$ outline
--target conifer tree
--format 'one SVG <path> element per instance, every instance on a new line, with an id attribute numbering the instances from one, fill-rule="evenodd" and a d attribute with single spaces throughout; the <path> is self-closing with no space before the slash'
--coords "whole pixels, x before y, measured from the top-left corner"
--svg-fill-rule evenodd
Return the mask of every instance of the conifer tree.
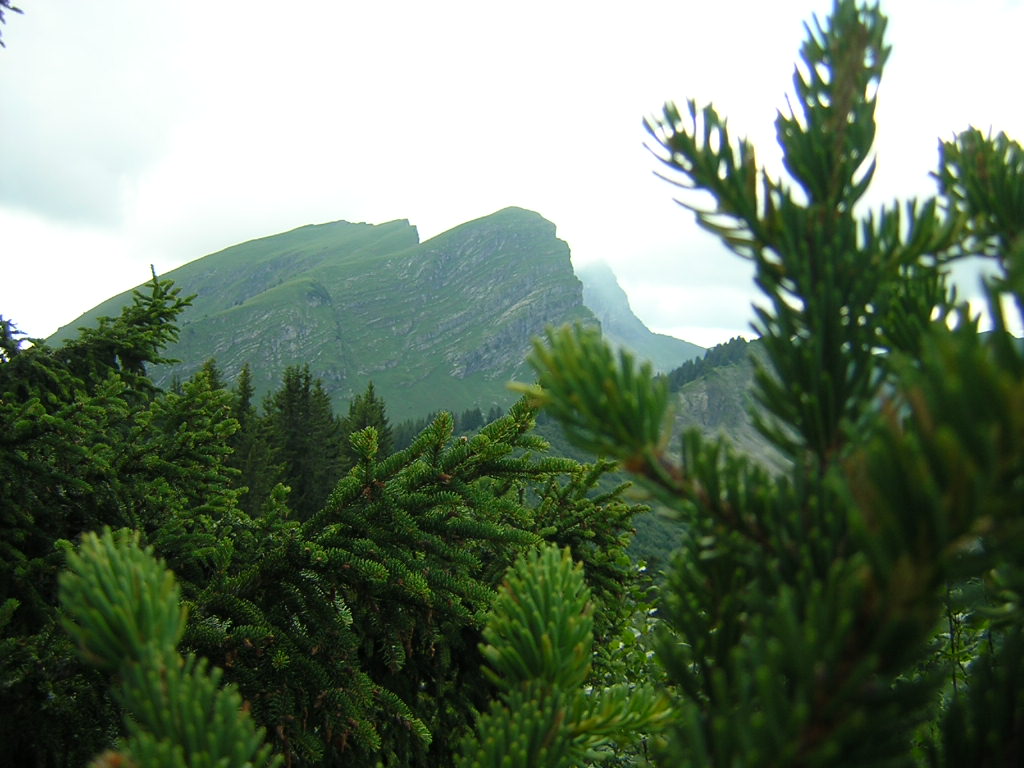
<path id="1" fill-rule="evenodd" d="M 227 388 L 223 375 L 214 358 L 210 358 L 204 362 L 200 369 L 208 378 L 209 384 L 212 389 L 222 390 Z"/>
<path id="2" fill-rule="evenodd" d="M 471 432 L 480 428 L 484 423 L 484 417 L 478 406 L 474 408 L 464 410 L 459 416 L 457 422 L 457 431 L 462 432 Z"/>
<path id="3" fill-rule="evenodd" d="M 273 436 L 269 420 L 259 416 L 253 403 L 254 389 L 252 384 L 250 367 L 247 362 L 241 370 L 233 392 L 232 414 L 240 427 L 231 440 L 232 453 L 227 460 L 228 464 L 238 471 L 237 488 L 242 491 L 239 501 L 240 508 L 251 517 L 259 517 L 271 506 L 271 497 L 282 477 L 282 467 L 274 462 Z"/>
<path id="4" fill-rule="evenodd" d="M 255 391 L 252 381 L 251 366 L 246 362 L 241 369 L 234 389 L 235 399 L 233 410 L 233 415 L 243 429 L 247 426 L 247 422 L 256 415 L 253 399 Z"/>
<path id="5" fill-rule="evenodd" d="M 373 427 L 377 433 L 378 445 L 378 454 L 382 457 L 389 455 L 394 447 L 393 431 L 386 413 L 386 402 L 376 394 L 372 380 L 370 381 L 365 391 L 350 402 L 347 416 L 342 419 L 340 431 L 342 436 L 341 449 L 341 467 L 346 472 L 357 464 L 359 453 L 349 442 L 349 436 L 367 427 Z"/>
<path id="6" fill-rule="evenodd" d="M 766 303 L 755 310 L 765 358 L 757 363 L 757 426 L 790 461 L 790 472 L 774 477 L 719 442 L 688 433 L 678 455 L 669 450 L 667 383 L 610 350 L 595 333 L 581 328 L 551 331 L 531 356 L 540 380 L 532 395 L 558 418 L 575 444 L 618 459 L 689 527 L 664 591 L 659 657 L 677 693 L 676 714 L 663 761 L 678 766 L 1019 765 L 1024 728 L 1021 595 L 1024 552 L 1020 477 L 1024 452 L 1024 353 L 1006 332 L 1003 304 L 1024 309 L 1024 153 L 1014 141 L 969 130 L 943 146 L 938 177 L 942 196 L 860 216 L 859 204 L 872 179 L 875 95 L 889 49 L 884 42 L 885 20 L 876 6 L 837 0 L 828 21 L 808 24 L 793 109 L 775 122 L 789 180 L 772 178 L 758 166 L 752 144 L 732 137 L 714 107 L 669 105 L 647 124 L 659 157 L 699 223 L 754 266 Z M 987 287 L 996 333 L 983 338 L 976 318 L 946 288 L 948 260 L 972 252 L 994 257 L 1000 273 Z M 956 611 L 985 636 L 966 660 L 948 652 L 951 586 L 964 597 Z M 952 687 L 950 658 L 966 668 Z"/>
<path id="7" fill-rule="evenodd" d="M 38 340 L 26 349 L 9 321 L 0 324 L 3 354 L 0 364 L 0 572 L 0 741 L 4 746 L 4 760 L 15 765 L 82 765 L 116 734 L 118 714 L 96 672 L 79 662 L 56 620 L 57 576 L 64 557 L 54 543 L 106 524 L 124 526 L 152 516 L 153 507 L 171 501 L 178 510 L 186 506 L 174 490 L 178 477 L 162 477 L 171 450 L 183 459 L 204 465 L 211 457 L 201 435 L 186 444 L 156 440 L 150 428 L 158 418 L 152 407 L 156 391 L 145 375 L 145 365 L 162 361 L 161 348 L 176 335 L 173 319 L 189 304 L 169 283 L 154 278 L 116 318 L 102 318 L 96 327 L 55 349 Z"/>
<path id="8" fill-rule="evenodd" d="M 300 519 L 306 519 L 319 510 L 342 473 L 339 461 L 341 427 L 338 418 L 334 415 L 329 398 L 320 380 L 313 377 L 307 366 L 289 366 L 285 371 L 281 388 L 267 398 L 264 408 L 272 449 L 273 462 L 281 466 L 281 481 L 290 487 L 289 504 Z"/>
<path id="9" fill-rule="evenodd" d="M 119 709 L 130 704 L 104 674 L 81 663 L 56 619 L 56 576 L 70 541 L 88 529 L 131 526 L 176 572 L 183 606 L 189 614 L 180 650 L 210 658 L 237 687 L 253 717 L 290 765 L 450 765 L 454 745 L 492 693 L 480 670 L 479 641 L 482 621 L 504 569 L 520 551 L 545 539 L 574 543 L 598 590 L 616 598 L 626 593 L 612 585 L 630 515 L 638 511 L 592 489 L 599 472 L 544 454 L 547 445 L 532 434 L 534 411 L 522 404 L 474 436 L 454 437 L 451 414 L 441 414 L 402 452 L 383 456 L 373 426 L 357 431 L 350 441 L 358 453 L 358 463 L 307 521 L 291 514 L 284 485 L 270 490 L 257 518 L 239 507 L 238 477 L 228 458 L 240 424 L 255 421 L 236 396 L 217 386 L 216 371 L 208 366 L 170 392 L 159 392 L 145 376 L 145 364 L 159 359 L 159 346 L 173 336 L 173 307 L 184 306 L 167 283 L 156 282 L 121 317 L 59 349 L 21 348 L 13 328 L 5 325 L 2 399 L 4 484 L 0 610 L 0 735 L 11 760 L 22 765 L 81 765 L 135 727 Z M 277 401 L 278 413 L 329 412 L 324 392 L 298 369 Z M 156 655 L 138 668 L 141 683 L 171 673 L 174 663 Z M 168 705 L 187 709 L 186 693 Z M 585 530 L 598 531 L 590 547 Z"/>
<path id="10" fill-rule="evenodd" d="M 263 733 L 255 728 L 236 690 L 218 688 L 221 670 L 209 670 L 204 661 L 181 657 L 175 649 L 185 629 L 185 616 L 174 575 L 153 557 L 152 548 L 141 548 L 138 533 L 104 530 L 102 534 L 85 534 L 79 551 L 68 551 L 68 570 L 61 574 L 60 587 L 64 629 L 76 639 L 82 658 L 117 677 L 118 699 L 125 707 L 127 736 L 117 752 L 107 751 L 91 764 L 95 768 L 147 766 L 159 768 L 217 768 L 221 766 L 273 767 L 281 763 L 280 757 L 270 758 L 270 749 L 262 744 Z"/>
<path id="11" fill-rule="evenodd" d="M 522 404 L 474 437 L 454 438 L 452 415 L 443 412 L 408 448 L 386 457 L 379 456 L 375 430 L 369 426 L 350 437 L 360 461 L 336 487 L 323 509 L 302 523 L 272 511 L 234 535 L 232 560 L 195 590 L 183 585 L 194 615 L 184 643 L 224 668 L 228 679 L 238 684 L 254 715 L 294 766 L 323 764 L 417 766 L 450 764 L 457 735 L 470 727 L 475 710 L 486 703 L 490 690 L 481 673 L 477 646 L 482 619 L 505 568 L 523 548 L 562 536 L 551 520 L 559 507 L 572 511 L 565 525 L 609 529 L 602 541 L 617 542 L 609 528 L 621 529 L 623 518 L 605 514 L 618 500 L 597 495 L 585 500 L 596 474 L 569 460 L 535 455 L 546 446 L 531 434 L 533 411 Z M 604 560 L 622 558 L 625 541 L 608 553 L 581 547 L 584 563 L 593 563 L 595 579 L 612 574 Z M 554 478 L 568 476 L 570 489 L 545 502 Z M 638 509 L 622 506 L 627 517 Z"/>
<path id="12" fill-rule="evenodd" d="M 569 551 L 547 546 L 522 555 L 509 570 L 489 615 L 484 632 L 488 677 L 497 684 L 501 697 L 478 717 L 475 735 L 465 738 L 456 764 L 464 768 L 559 766 L 566 768 L 598 762 L 609 756 L 607 746 L 637 740 L 646 730 L 659 728 L 670 715 L 666 700 L 647 684 L 622 683 L 608 688 L 586 688 L 592 656 L 594 607 L 579 564 L 574 565 Z"/>
<path id="13" fill-rule="evenodd" d="M 716 367 L 735 363 L 747 360 L 750 353 L 748 341 L 738 335 L 725 343 L 708 349 L 702 357 L 689 360 L 667 374 L 670 390 L 677 391 L 686 384 L 699 378 L 709 370 Z"/>

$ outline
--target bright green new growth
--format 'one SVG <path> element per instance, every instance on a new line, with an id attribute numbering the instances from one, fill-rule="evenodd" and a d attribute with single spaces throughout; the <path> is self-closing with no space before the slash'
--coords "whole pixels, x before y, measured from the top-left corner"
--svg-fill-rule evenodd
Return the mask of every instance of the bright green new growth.
<path id="1" fill-rule="evenodd" d="M 597 487 L 611 464 L 589 467 L 553 455 L 533 431 L 534 411 L 521 402 L 473 434 L 455 435 L 452 415 L 439 413 L 407 447 L 389 455 L 380 423 L 355 434 L 356 467 L 323 490 L 331 439 L 302 439 L 336 435 L 335 418 L 302 368 L 290 373 L 271 403 L 269 429 L 254 412 L 248 385 L 231 394 L 213 363 L 169 392 L 160 392 L 142 375 L 143 365 L 159 358 L 184 301 L 167 282 L 154 281 L 123 314 L 61 347 L 22 347 L 12 326 L 0 320 L 0 458 L 5 480 L 0 489 L 0 736 L 8 763 L 22 765 L 84 765 L 123 735 L 127 696 L 106 672 L 85 661 L 59 622 L 58 575 L 65 565 L 65 542 L 105 526 L 133 528 L 171 566 L 189 614 L 184 634 L 170 619 L 164 643 L 208 659 L 239 692 L 253 721 L 266 729 L 267 740 L 290 766 L 450 766 L 454 749 L 492 693 L 482 674 L 478 635 L 501 578 L 518 553 L 544 540 L 570 547 L 583 566 L 598 609 L 593 677 L 621 679 L 638 654 L 608 655 L 633 622 L 637 579 L 624 552 L 636 508 L 621 499 L 622 488 Z M 109 644 L 137 642 L 137 627 L 160 606 L 177 606 L 175 596 L 129 609 L 118 600 L 120 628 Z M 318 454 L 283 476 L 293 488 L 289 495 L 276 464 L 304 452 Z M 251 510 L 239 508 L 240 485 L 250 486 Z M 92 652 L 93 662 L 116 663 L 117 654 Z M 192 683 L 176 688 L 187 711 Z M 156 655 L 154 669 L 175 669 L 176 663 Z M 302 493 L 303 470 L 316 473 Z"/>
<path id="2" fill-rule="evenodd" d="M 583 689 L 591 668 L 593 637 L 593 607 L 580 565 L 574 565 L 569 550 L 548 546 L 522 555 L 511 568 L 492 607 L 483 634 L 487 644 L 480 648 L 490 666 L 484 673 L 501 689 L 501 700 L 478 718 L 476 736 L 466 739 L 458 765 L 465 768 L 492 766 L 531 768 L 567 767 L 598 761 L 611 755 L 603 749 L 612 743 L 622 746 L 638 740 L 645 731 L 658 729 L 670 716 L 666 700 L 648 686 L 619 685 L 603 690 Z"/>
<path id="3" fill-rule="evenodd" d="M 151 548 L 141 548 L 138 534 L 124 530 L 113 533 L 108 528 L 100 535 L 85 533 L 79 551 L 68 550 L 68 569 L 60 578 L 61 601 L 66 614 L 63 623 L 87 660 L 118 676 L 119 682 L 117 695 L 126 712 L 127 737 L 121 749 L 132 765 L 154 768 L 213 768 L 274 766 L 280 763 L 263 743 L 263 733 L 243 710 L 243 700 L 234 688 L 220 688 L 221 671 L 192 656 L 183 659 L 175 649 L 185 629 L 185 612 L 173 573 L 154 558 Z M 96 765 L 116 764 L 109 752 L 97 761 Z"/>
<path id="4" fill-rule="evenodd" d="M 677 766 L 1020 766 L 1024 741 L 1024 521 L 1024 349 L 1008 333 L 1004 305 L 1024 309 L 1024 150 L 1005 136 L 986 137 L 973 129 L 942 145 L 937 177 L 943 197 L 862 214 L 858 206 L 872 178 L 875 96 L 889 48 L 883 43 L 885 20 L 876 6 L 838 0 L 827 23 L 810 25 L 794 80 L 796 101 L 776 122 L 789 180 L 768 177 L 747 141 L 735 141 L 714 109 L 690 103 L 686 116 L 672 104 L 647 124 L 657 154 L 685 195 L 680 202 L 733 252 L 752 261 L 766 304 L 755 309 L 764 360 L 757 359 L 757 426 L 789 462 L 779 477 L 693 432 L 685 437 L 680 457 L 666 451 L 665 406 L 657 387 L 592 335 L 576 329 L 553 330 L 531 358 L 539 379 L 531 393 L 565 424 L 571 440 L 625 463 L 685 522 L 688 531 L 664 589 L 658 657 L 678 697 L 662 764 Z M 1000 274 L 986 285 L 995 331 L 987 336 L 946 286 L 948 261 L 977 253 L 994 259 Z"/>
<path id="5" fill-rule="evenodd" d="M 584 584 L 581 567 L 573 567 L 569 553 L 550 546 L 529 557 L 520 558 L 507 575 L 506 580 L 491 610 L 491 615 L 483 634 L 487 643 L 482 653 L 491 667 L 485 674 L 500 687 L 513 688 L 523 682 L 533 680 L 552 687 L 569 689 L 581 686 L 588 675 L 592 650 L 593 605 L 590 601 L 590 591 Z"/>

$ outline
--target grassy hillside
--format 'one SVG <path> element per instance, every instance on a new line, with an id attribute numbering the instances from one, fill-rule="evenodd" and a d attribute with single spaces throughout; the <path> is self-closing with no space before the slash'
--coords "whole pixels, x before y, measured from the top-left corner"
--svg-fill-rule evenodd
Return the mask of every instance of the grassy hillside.
<path id="1" fill-rule="evenodd" d="M 191 375 L 206 359 L 215 358 L 229 379 L 248 361 L 258 397 L 276 387 L 286 366 L 306 363 L 323 382 L 339 410 L 372 379 L 398 420 L 441 408 L 507 406 L 514 398 L 506 389 L 507 380 L 527 375 L 522 363 L 531 338 L 550 324 L 595 320 L 582 303 L 580 284 L 571 270 L 568 246 L 555 236 L 555 226 L 534 212 L 513 207 L 465 224 L 420 244 L 416 229 L 405 220 L 376 225 L 340 222 L 306 227 L 243 243 L 192 262 L 165 275 L 196 299 L 182 318 L 180 339 L 167 353 L 181 362 L 151 371 L 158 385 Z M 98 306 L 52 337 L 58 341 L 102 315 L 114 315 L 130 298 L 126 292 Z"/>

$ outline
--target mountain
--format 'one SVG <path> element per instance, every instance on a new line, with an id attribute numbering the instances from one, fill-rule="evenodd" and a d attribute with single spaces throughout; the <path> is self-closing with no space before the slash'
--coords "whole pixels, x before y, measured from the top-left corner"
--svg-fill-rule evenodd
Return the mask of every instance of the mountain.
<path id="1" fill-rule="evenodd" d="M 617 348 L 624 347 L 643 359 L 650 361 L 656 372 L 666 373 L 678 367 L 685 361 L 702 355 L 705 350 L 697 345 L 667 335 L 654 333 L 633 313 L 626 294 L 618 283 L 614 274 L 608 265 L 601 261 L 576 267 L 576 273 L 583 285 L 583 302 L 599 320 L 604 337 Z"/>
<path id="2" fill-rule="evenodd" d="M 582 287 L 571 268 L 569 246 L 555 236 L 555 225 L 534 212 L 509 207 L 420 243 L 416 228 L 404 219 L 379 225 L 343 222 L 313 225 L 243 243 L 196 260 L 162 276 L 173 279 L 184 295 L 196 294 L 192 305 L 180 318 L 181 337 L 166 353 L 180 363 L 153 369 L 153 378 L 163 387 L 196 371 L 206 359 L 215 358 L 225 375 L 232 379 L 247 361 L 252 367 L 257 397 L 278 387 L 285 366 L 306 363 L 323 382 L 339 410 L 372 379 L 395 421 L 441 408 L 507 406 L 515 397 L 505 388 L 509 379 L 530 377 L 523 362 L 532 338 L 550 324 L 596 320 L 582 302 Z M 114 315 L 131 299 L 128 291 L 101 304 L 56 333 L 50 341 L 59 341 L 103 315 Z"/>
<path id="3" fill-rule="evenodd" d="M 754 459 L 767 469 L 778 472 L 786 467 L 786 461 L 754 425 L 750 410 L 757 407 L 753 397 L 754 385 L 754 360 L 763 358 L 764 353 L 759 341 L 743 342 L 736 353 L 721 356 L 718 362 L 715 352 L 734 345 L 739 339 L 709 350 L 705 359 L 709 361 L 692 380 L 687 381 L 673 394 L 674 433 L 679 434 L 694 427 L 708 438 L 723 436 L 736 451 Z"/>

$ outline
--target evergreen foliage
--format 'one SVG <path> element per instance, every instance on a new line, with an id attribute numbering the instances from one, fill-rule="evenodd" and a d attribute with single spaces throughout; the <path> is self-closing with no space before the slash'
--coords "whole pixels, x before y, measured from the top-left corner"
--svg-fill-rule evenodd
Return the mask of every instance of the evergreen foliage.
<path id="1" fill-rule="evenodd" d="M 151 727 L 136 710 L 157 675 L 217 697 L 199 662 L 181 663 L 173 651 L 147 653 L 146 662 L 114 676 L 83 663 L 60 626 L 56 578 L 72 539 L 105 526 L 129 527 L 174 570 L 187 618 L 181 652 L 201 654 L 221 668 L 277 753 L 291 765 L 448 765 L 454 745 L 491 694 L 477 649 L 482 623 L 504 569 L 521 551 L 545 540 L 570 542 L 617 618 L 604 622 L 610 648 L 631 620 L 632 571 L 623 565 L 630 517 L 639 510 L 595 486 L 603 470 L 544 455 L 548 447 L 532 433 L 535 412 L 523 403 L 475 434 L 455 435 L 452 416 L 440 413 L 405 450 L 384 455 L 374 426 L 350 435 L 357 462 L 319 504 L 296 510 L 288 486 L 325 475 L 332 463 L 330 431 L 340 427 L 308 371 L 295 368 L 257 416 L 245 370 L 230 392 L 213 361 L 169 392 L 160 392 L 145 378 L 145 364 L 159 358 L 159 346 L 174 335 L 173 310 L 184 305 L 169 284 L 155 280 L 133 306 L 61 348 L 23 347 L 14 326 L 5 322 L 0 382 L 4 474 L 0 574 L 0 737 L 15 765 L 81 766 L 122 737 L 143 744 Z M 194 697 L 178 687 L 171 708 L 187 719 Z M 322 438 L 301 443 L 320 424 Z M 604 663 L 607 675 L 623 668 Z"/>
<path id="2" fill-rule="evenodd" d="M 144 365 L 161 359 L 160 348 L 176 335 L 173 320 L 187 304 L 168 283 L 154 279 L 117 318 L 107 318 L 69 344 L 54 349 L 38 341 L 26 348 L 10 322 L 1 324 L 3 357 L 0 361 L 0 596 L 0 740 L 5 746 L 5 759 L 16 765 L 82 765 L 114 737 L 119 716 L 96 672 L 79 662 L 56 619 L 57 575 L 64 558 L 55 543 L 106 524 L 121 526 L 168 522 L 190 517 L 193 507 L 200 504 L 213 512 L 222 496 L 206 498 L 224 439 L 205 431 L 201 418 L 185 428 L 189 412 L 196 416 L 191 398 L 161 399 L 144 375 Z M 199 386 L 193 394 L 211 405 Z M 163 476 L 167 467 L 176 467 L 174 477 Z M 173 425 L 182 431 L 162 432 Z"/>
<path id="3" fill-rule="evenodd" d="M 460 432 L 471 432 L 475 431 L 484 425 L 484 417 L 478 406 L 471 409 L 467 409 L 460 414 L 456 422 L 457 426 L 456 429 Z"/>
<path id="4" fill-rule="evenodd" d="M 221 670 L 207 670 L 205 663 L 193 657 L 182 658 L 175 649 L 185 629 L 185 615 L 174 575 L 152 556 L 152 548 L 141 548 L 138 534 L 123 530 L 113 534 L 108 528 L 100 535 L 85 533 L 79 552 L 68 552 L 68 570 L 60 575 L 60 595 L 65 614 L 61 623 L 76 642 L 84 659 L 117 677 L 117 698 L 125 708 L 127 736 L 117 753 L 106 751 L 93 766 L 160 766 L 164 768 L 217 768 L 221 766 L 273 767 L 281 763 L 280 757 L 271 758 L 269 747 L 262 745 L 262 732 L 253 725 L 236 690 L 218 688 Z"/>
<path id="5" fill-rule="evenodd" d="M 1023 309 L 1024 152 L 1014 141 L 969 130 L 943 145 L 937 176 L 943 196 L 861 215 L 857 206 L 872 179 L 875 95 L 888 50 L 878 7 L 837 0 L 828 21 L 811 23 L 795 76 L 796 104 L 776 121 L 789 181 L 771 178 L 757 164 L 752 145 L 734 139 L 713 107 L 667 105 L 647 126 L 685 206 L 735 253 L 752 261 L 767 303 L 755 311 L 765 354 L 757 363 L 758 427 L 791 462 L 790 472 L 775 477 L 716 441 L 688 433 L 678 456 L 667 449 L 666 384 L 608 350 L 596 335 L 579 328 L 552 331 L 531 357 L 540 381 L 531 394 L 558 418 L 576 444 L 621 460 L 689 527 L 663 593 L 658 654 L 677 695 L 664 764 L 688 766 L 1020 765 L 1024 735 L 1020 590 L 1024 553 L 1021 494 L 1024 397 L 1024 354 L 1008 333 L 1003 304 Z M 946 263 L 963 254 L 988 254 L 1000 269 L 987 288 L 996 333 L 980 335 L 978 319 L 946 288 Z"/>
<path id="6" fill-rule="evenodd" d="M 495 422 L 503 416 L 504 410 L 497 406 L 491 406 L 485 416 L 478 405 L 458 413 L 452 412 L 455 425 L 454 430 L 456 434 L 475 433 L 483 426 Z M 440 411 L 434 411 L 426 416 L 415 419 L 408 419 L 395 425 L 392 430 L 394 450 L 406 449 L 412 442 L 438 415 Z"/>
<path id="7" fill-rule="evenodd" d="M 1024 320 L 1024 149 L 1007 137 L 968 130 L 940 146 L 939 198 L 860 213 L 873 170 L 874 98 L 888 50 L 878 7 L 837 0 L 828 22 L 811 24 L 796 75 L 794 109 L 776 121 L 789 179 L 770 178 L 712 107 L 666 108 L 648 124 L 658 154 L 700 223 L 752 264 L 766 303 L 757 310 L 759 427 L 789 462 L 776 476 L 714 440 L 688 433 L 677 455 L 669 445 L 669 380 L 609 349 L 591 327 L 551 331 L 531 356 L 540 384 L 526 388 L 577 445 L 615 460 L 639 476 L 656 502 L 672 509 L 686 529 L 659 600 L 658 673 L 648 667 L 646 601 L 625 552 L 636 508 L 609 479 L 611 460 L 589 466 L 549 455 L 528 400 L 473 432 L 480 410 L 437 414 L 407 443 L 391 450 L 385 406 L 370 385 L 340 421 L 307 368 L 293 367 L 257 416 L 250 372 L 244 369 L 231 393 L 213 362 L 164 393 L 145 374 L 177 332 L 173 321 L 188 302 L 156 277 L 128 308 L 59 348 L 25 343 L 10 321 L 0 321 L 0 738 L 12 765 L 79 766 L 119 741 L 140 765 L 270 762 L 253 725 L 264 728 L 270 747 L 291 766 L 581 765 L 620 755 L 621 746 L 665 725 L 665 740 L 654 740 L 660 764 L 687 766 L 1019 766 L 1024 742 L 1024 523 L 1024 349 L 1006 330 Z M 948 262 L 970 254 L 992 259 L 997 274 L 986 283 L 991 335 L 945 285 Z M 72 571 L 62 581 L 67 612 L 58 609 L 58 576 L 66 557 Z M 664 675 L 673 704 L 652 692 Z M 137 532 L 83 535 L 108 526 Z M 196 738 L 178 751 L 176 737 Z"/>
<path id="8" fill-rule="evenodd" d="M 402 450 L 409 447 L 415 438 L 420 434 L 436 419 L 440 412 L 432 412 L 426 416 L 416 419 L 411 419 L 398 423 L 393 430 L 393 437 L 396 450 Z"/>
<path id="9" fill-rule="evenodd" d="M 377 451 L 380 456 L 385 457 L 393 451 L 394 443 L 392 429 L 386 413 L 386 404 L 375 392 L 373 382 L 370 380 L 365 391 L 350 402 L 347 416 L 342 420 L 340 431 L 343 438 L 341 445 L 341 467 L 348 472 L 359 460 L 358 450 L 351 444 L 349 439 L 352 434 L 367 427 L 373 427 L 377 435 Z"/>
<path id="10" fill-rule="evenodd" d="M 308 365 L 288 367 L 285 371 L 281 388 L 268 397 L 264 404 L 265 417 L 270 434 L 272 462 L 281 467 L 281 479 L 290 489 L 289 504 L 300 519 L 307 519 L 319 510 L 342 473 L 340 452 L 343 429 L 338 418 L 334 415 L 329 398 L 320 380 L 311 375 Z"/>
<path id="11" fill-rule="evenodd" d="M 530 434 L 532 411 L 523 404 L 473 437 L 454 437 L 452 416 L 442 412 L 408 449 L 381 458 L 372 426 L 350 436 L 360 461 L 332 492 L 325 506 L 306 521 L 291 520 L 284 508 L 249 522 L 233 534 L 230 558 L 193 591 L 186 589 L 193 617 L 184 641 L 224 668 L 227 679 L 237 683 L 258 722 L 265 724 L 276 747 L 294 765 L 442 765 L 450 763 L 453 741 L 433 736 L 463 732 L 488 694 L 475 645 L 498 578 L 517 553 L 545 537 L 556 541 L 565 534 L 549 517 L 587 527 L 605 548 L 580 549 L 602 592 L 617 600 L 618 622 L 608 630 L 620 634 L 631 614 L 621 606 L 631 572 L 623 566 L 628 519 L 639 510 L 618 502 L 618 493 L 594 495 L 595 471 L 568 460 L 530 456 L 545 446 Z M 616 590 L 615 573 L 625 582 Z"/>
<path id="12" fill-rule="evenodd" d="M 483 654 L 488 664 L 487 675 L 500 690 L 500 699 L 478 718 L 476 734 L 464 741 L 457 764 L 465 768 L 559 766 L 569 767 L 592 763 L 608 756 L 607 747 L 611 741 L 622 745 L 639 737 L 645 729 L 658 728 L 670 716 L 666 700 L 651 687 L 623 684 L 607 689 L 585 689 L 592 657 L 594 607 L 579 564 L 574 566 L 570 551 L 547 545 L 521 556 L 508 573 L 490 613 L 484 632 Z"/>
<path id="13" fill-rule="evenodd" d="M 231 440 L 231 453 L 226 463 L 238 472 L 236 486 L 240 492 L 239 506 L 249 517 L 260 517 L 274 504 L 272 497 L 283 477 L 283 467 L 275 461 L 275 446 L 281 443 L 281 436 L 273 433 L 274 422 L 258 414 L 253 403 L 254 390 L 251 380 L 251 369 L 246 363 L 240 371 L 233 393 L 232 414 L 240 427 Z M 283 487 L 278 493 L 284 493 Z"/>
<path id="14" fill-rule="evenodd" d="M 680 366 L 667 374 L 670 390 L 674 392 L 679 390 L 686 384 L 699 378 L 709 370 L 719 366 L 732 364 L 746 359 L 749 354 L 748 341 L 741 337 L 737 336 L 724 343 L 708 349 L 703 356 L 686 361 Z"/>

